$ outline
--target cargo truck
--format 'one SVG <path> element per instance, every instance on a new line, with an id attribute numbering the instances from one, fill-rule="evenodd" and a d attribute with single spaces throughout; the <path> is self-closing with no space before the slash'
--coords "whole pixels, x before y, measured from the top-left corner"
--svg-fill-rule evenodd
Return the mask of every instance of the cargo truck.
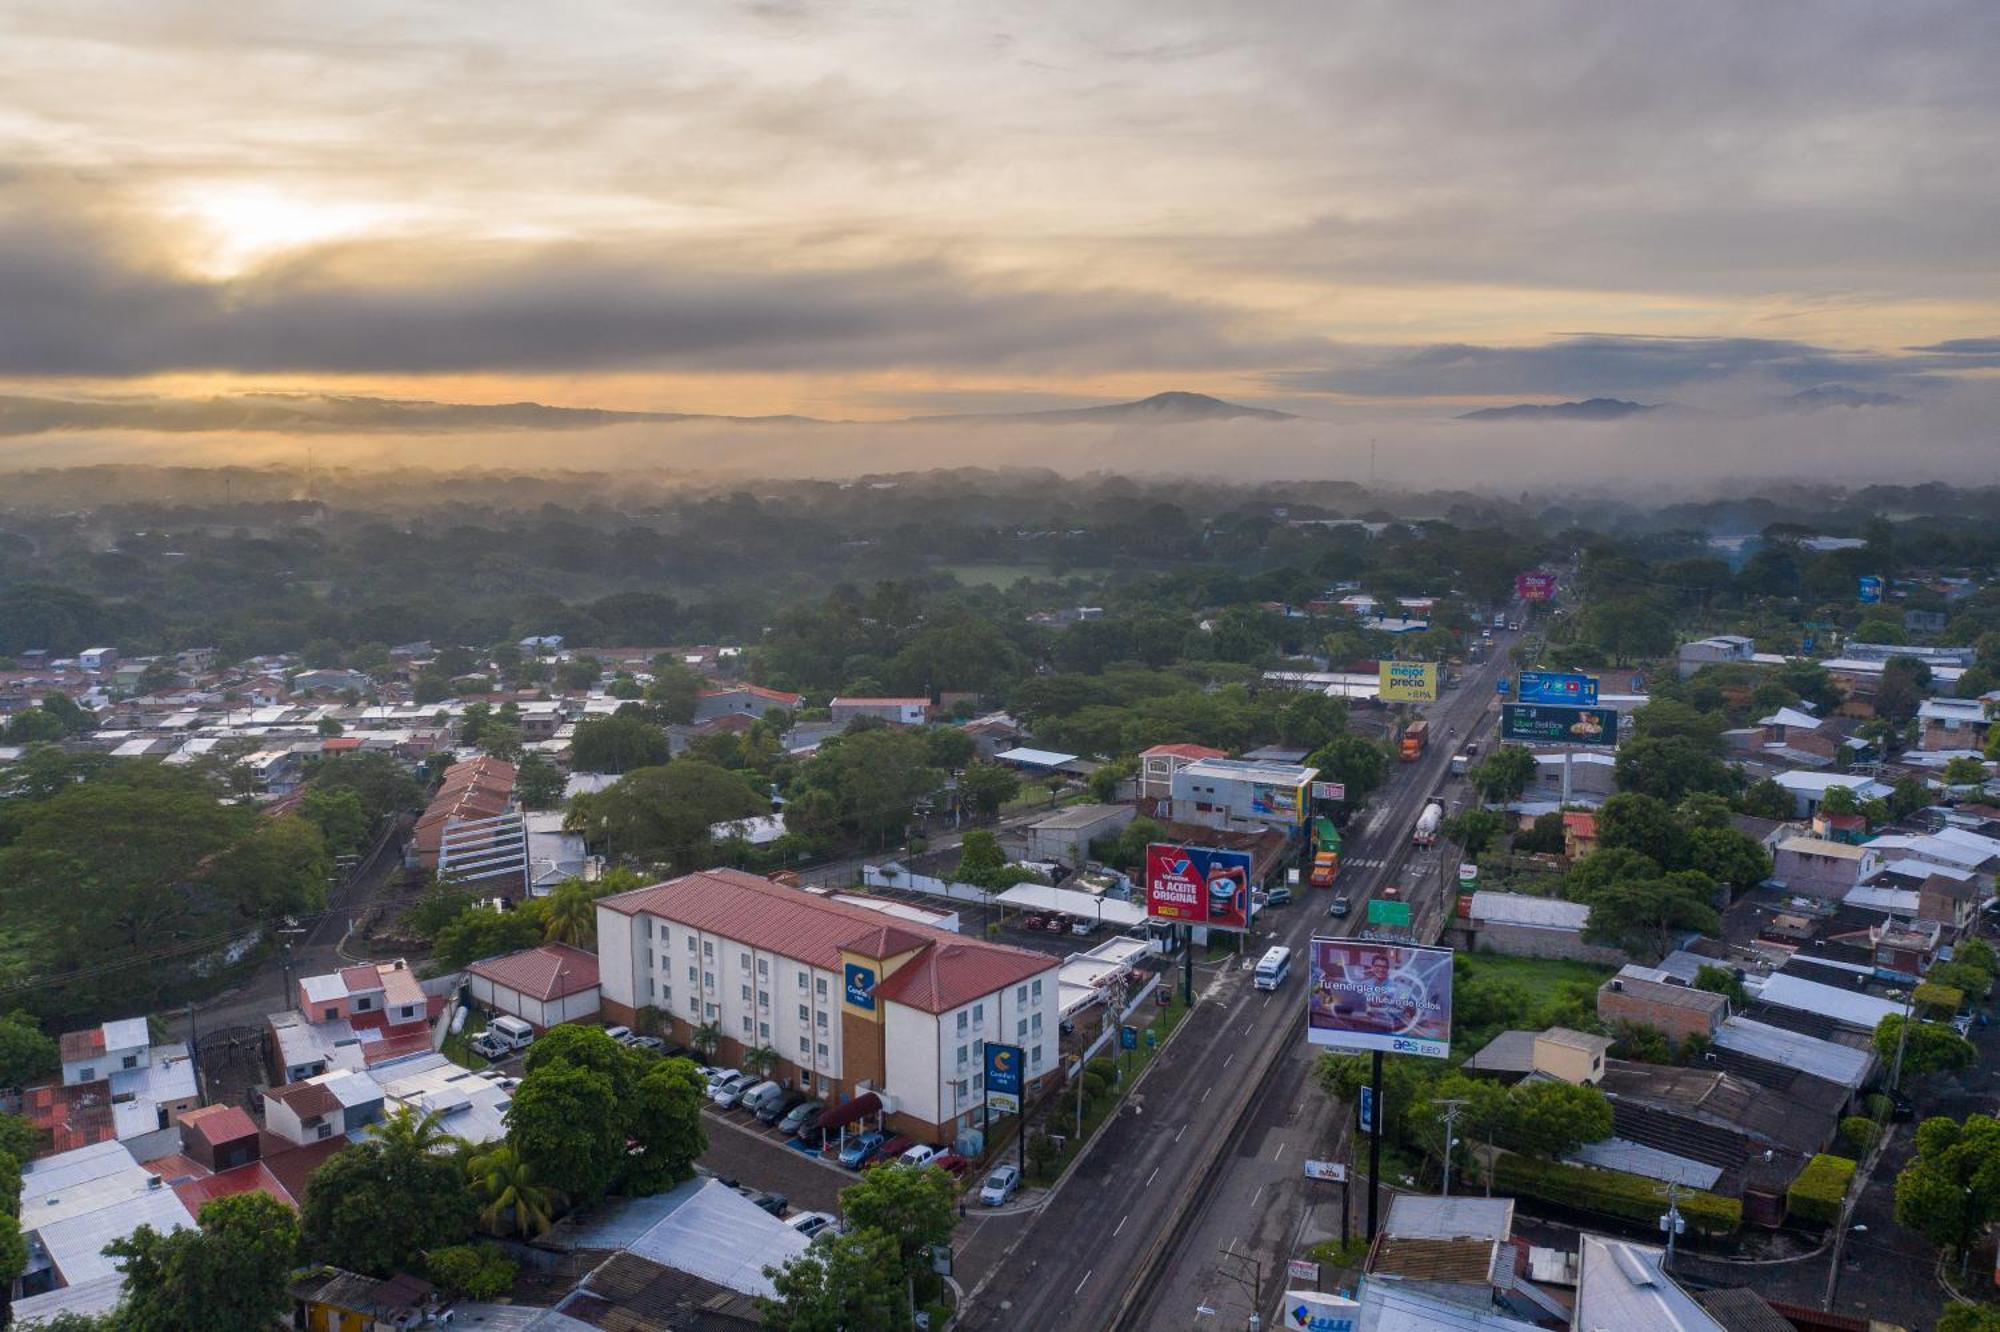
<path id="1" fill-rule="evenodd" d="M 1443 818 L 1443 809 L 1440 803 L 1434 801 L 1427 804 L 1418 819 L 1413 832 L 1413 844 L 1426 847 L 1434 844 Z"/>
<path id="2" fill-rule="evenodd" d="M 1414 762 L 1421 756 L 1427 741 L 1429 728 L 1427 720 L 1419 719 L 1410 723 L 1402 733 L 1400 744 L 1400 756 L 1403 762 Z"/>

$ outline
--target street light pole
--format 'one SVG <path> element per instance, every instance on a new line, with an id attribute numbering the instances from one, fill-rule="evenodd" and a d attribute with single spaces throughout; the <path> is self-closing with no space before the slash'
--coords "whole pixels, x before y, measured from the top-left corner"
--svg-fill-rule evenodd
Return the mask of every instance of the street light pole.
<path id="1" fill-rule="evenodd" d="M 1434 1103 L 1444 1110 L 1444 1144 L 1442 1196 L 1450 1197 L 1451 1171 L 1455 1121 L 1460 1109 L 1468 1103 L 1462 1099 L 1448 1099 Z"/>

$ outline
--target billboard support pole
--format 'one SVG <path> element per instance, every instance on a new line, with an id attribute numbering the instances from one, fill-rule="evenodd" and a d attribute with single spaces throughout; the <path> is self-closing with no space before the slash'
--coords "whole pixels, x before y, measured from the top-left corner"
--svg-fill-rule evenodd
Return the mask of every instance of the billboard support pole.
<path id="1" fill-rule="evenodd" d="M 1191 1011 L 1193 1000 L 1192 926 L 1183 926 L 1183 1005 Z"/>
<path id="2" fill-rule="evenodd" d="M 1372 1244 L 1376 1236 L 1378 1219 L 1381 1130 L 1386 1108 L 1383 1099 L 1382 1085 L 1383 1071 L 1383 1051 L 1377 1049 L 1372 1052 L 1372 1111 L 1370 1127 L 1369 1166 L 1370 1181 L 1367 1206 L 1366 1238 Z"/>

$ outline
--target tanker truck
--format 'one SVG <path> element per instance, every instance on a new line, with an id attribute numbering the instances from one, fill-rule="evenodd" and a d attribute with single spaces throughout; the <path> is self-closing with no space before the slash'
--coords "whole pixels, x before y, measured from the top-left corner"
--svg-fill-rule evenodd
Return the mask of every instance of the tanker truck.
<path id="1" fill-rule="evenodd" d="M 1430 846 L 1435 842 L 1443 816 L 1443 807 L 1439 802 L 1433 801 L 1427 804 L 1417 820 L 1413 834 L 1413 844 L 1420 846 Z"/>

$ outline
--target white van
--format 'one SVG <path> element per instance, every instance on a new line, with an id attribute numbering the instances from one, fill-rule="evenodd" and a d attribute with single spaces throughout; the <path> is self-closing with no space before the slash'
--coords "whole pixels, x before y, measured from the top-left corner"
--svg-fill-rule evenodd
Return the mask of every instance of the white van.
<path id="1" fill-rule="evenodd" d="M 737 1104 L 739 1108 L 754 1114 L 783 1097 L 785 1090 L 777 1081 L 766 1080 L 756 1084 L 743 1094 Z"/>
<path id="2" fill-rule="evenodd" d="M 535 1033 L 531 1025 L 517 1017 L 502 1015 L 493 1018 L 486 1029 L 487 1033 L 517 1051 L 525 1048 L 535 1040 Z"/>

